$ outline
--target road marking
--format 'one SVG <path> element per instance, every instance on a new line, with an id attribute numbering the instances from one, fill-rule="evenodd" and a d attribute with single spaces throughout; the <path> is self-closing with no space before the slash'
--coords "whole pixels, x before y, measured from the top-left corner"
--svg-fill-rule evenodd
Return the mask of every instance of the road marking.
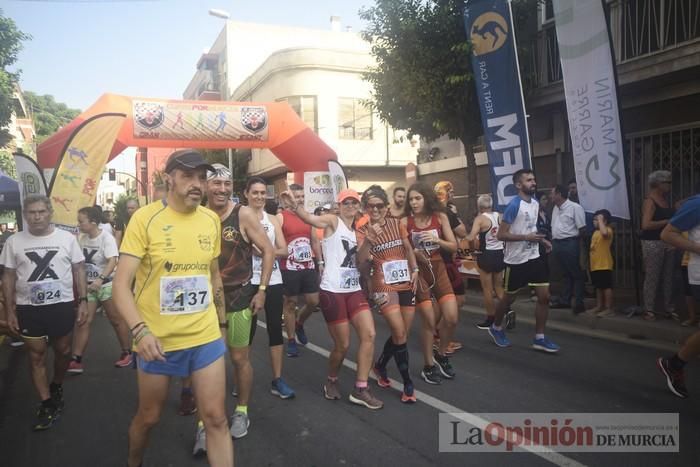
<path id="1" fill-rule="evenodd" d="M 470 413 L 421 391 L 414 389 L 414 392 L 419 402 L 423 402 L 441 412 L 452 414 L 463 421 L 481 429 L 485 429 L 491 422 L 474 414 Z M 541 446 L 519 446 L 519 448 L 560 467 L 585 467 L 585 465 L 562 454 Z M 310 342 L 304 347 L 326 358 L 330 355 L 329 351 Z M 343 359 L 343 365 L 351 370 L 357 371 L 357 363 L 347 359 Z M 403 384 L 396 380 L 389 378 L 392 388 L 398 391 L 403 391 Z M 266 323 L 257 319 L 257 324 L 262 328 L 267 329 Z M 370 372 L 370 378 L 376 381 L 376 379 Z"/>

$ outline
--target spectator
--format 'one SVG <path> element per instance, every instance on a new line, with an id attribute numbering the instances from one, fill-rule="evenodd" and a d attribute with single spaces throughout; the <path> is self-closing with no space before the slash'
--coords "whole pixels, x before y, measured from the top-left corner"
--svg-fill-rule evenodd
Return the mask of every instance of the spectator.
<path id="1" fill-rule="evenodd" d="M 649 192 L 642 205 L 641 233 L 640 238 L 641 242 L 645 276 L 643 290 L 644 320 L 656 320 L 655 308 L 658 290 L 660 285 L 663 293 L 664 314 L 668 317 L 672 317 L 672 282 L 674 263 L 674 257 L 673 248 L 659 239 L 661 232 L 671 219 L 675 212 L 668 198 L 671 188 L 671 172 L 663 170 L 659 170 L 651 173 L 648 178 Z"/>
<path id="2" fill-rule="evenodd" d="M 591 278 L 596 291 L 597 304 L 595 308 L 588 311 L 599 317 L 606 317 L 614 314 L 612 309 L 613 265 L 613 259 L 611 251 L 611 246 L 613 238 L 613 229 L 609 226 L 611 219 L 611 213 L 605 209 L 594 212 L 593 219 L 593 223 L 595 230 L 592 236 L 590 247 L 590 264 Z"/>
<path id="3" fill-rule="evenodd" d="M 552 304 L 552 308 L 567 308 L 571 306 L 572 290 L 575 298 L 575 303 L 572 309 L 575 315 L 585 311 L 584 300 L 584 275 L 580 265 L 580 240 L 585 232 L 585 214 L 583 208 L 578 204 L 568 199 L 569 193 L 566 187 L 562 185 L 557 185 L 552 189 L 551 196 L 554 206 L 552 213 L 552 223 L 553 253 L 559 264 L 565 277 L 564 289 L 556 301 Z"/>
<path id="4" fill-rule="evenodd" d="M 577 183 L 575 178 L 572 178 L 568 183 L 568 199 L 573 202 L 578 203 L 580 203 L 579 200 L 578 192 L 577 187 Z"/>
<path id="5" fill-rule="evenodd" d="M 125 231 L 125 230 L 132 216 L 139 208 L 139 201 L 134 198 L 129 198 L 125 203 L 126 218 L 122 219 L 117 219 L 114 230 L 115 234 L 115 238 L 119 247 Z"/>

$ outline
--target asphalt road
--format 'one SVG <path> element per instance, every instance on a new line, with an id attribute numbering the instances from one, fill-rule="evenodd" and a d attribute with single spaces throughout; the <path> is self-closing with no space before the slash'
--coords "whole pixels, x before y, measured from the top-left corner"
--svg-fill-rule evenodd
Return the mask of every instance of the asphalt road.
<path id="1" fill-rule="evenodd" d="M 470 314 L 464 314 L 457 336 L 465 345 L 452 359 L 458 377 L 439 386 L 429 386 L 417 377 L 421 366 L 416 319 L 410 344 L 412 372 L 420 402 L 409 407 L 400 403 L 398 390 L 373 387 L 374 393 L 386 403 L 381 411 L 371 411 L 351 404 L 346 400 L 326 401 L 321 394 L 326 371 L 326 359 L 321 353 L 331 345 L 320 313 L 310 318 L 306 331 L 315 346 L 303 349 L 301 358 L 284 358 L 284 377 L 297 393 L 295 400 L 281 400 L 269 394 L 270 375 L 266 331 L 259 327 L 251 353 L 255 370 L 254 395 L 248 411 L 252 421 L 248 436 L 234 443 L 237 466 L 461 466 L 465 465 L 532 466 L 560 465 L 631 466 L 697 466 L 700 458 L 697 434 L 700 430 L 700 364 L 691 364 L 686 378 L 692 397 L 683 401 L 671 395 L 655 366 L 656 350 L 553 331 L 549 336 L 563 347 L 559 355 L 542 354 L 528 348 L 534 330 L 522 322 L 510 335 L 514 347 L 505 350 L 496 347 L 485 332 L 474 328 Z M 127 428 L 136 406 L 135 371 L 111 367 L 116 357 L 116 340 L 105 317 L 98 315 L 93 325 L 93 336 L 85 359 L 86 373 L 69 377 L 65 385 L 66 408 L 60 421 L 48 432 L 34 433 L 30 430 L 37 398 L 30 382 L 26 351 L 0 347 L 0 464 L 5 467 L 125 466 Z M 545 457 L 527 452 L 501 453 L 439 453 L 438 448 L 438 415 L 441 409 L 472 413 L 537 412 L 612 412 L 616 413 L 663 412 L 680 413 L 680 453 L 563 453 Z M 148 467 L 206 465 L 206 461 L 190 457 L 194 431 L 194 418 L 177 416 L 180 381 L 172 381 L 170 400 L 159 425 L 154 431 L 144 464 Z M 377 335 L 376 355 L 387 336 L 387 328 L 380 316 L 375 316 Z M 354 373 L 345 367 L 339 378 L 345 396 L 352 388 Z M 389 364 L 390 377 L 399 378 L 393 362 Z M 235 399 L 228 396 L 229 413 L 235 407 Z M 354 343 L 347 359 L 354 361 Z"/>

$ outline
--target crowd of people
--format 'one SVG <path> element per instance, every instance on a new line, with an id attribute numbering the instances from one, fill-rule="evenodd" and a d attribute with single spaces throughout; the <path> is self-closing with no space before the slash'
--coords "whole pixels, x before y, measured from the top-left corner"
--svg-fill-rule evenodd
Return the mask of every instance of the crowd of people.
<path id="1" fill-rule="evenodd" d="M 22 210 L 27 229 L 8 238 L 0 256 L 6 318 L 0 317 L 1 331 L 21 337 L 29 353 L 32 379 L 40 400 L 34 430 L 48 430 L 64 411 L 63 382 L 66 374 L 86 371 L 84 356 L 88 349 L 90 323 L 101 306 L 114 329 L 119 352 L 115 367 L 137 367 L 138 408 L 129 428 L 128 466 L 140 466 L 152 428 L 158 423 L 172 377 L 183 380 L 180 414 L 198 414 L 193 454 L 207 455 L 211 466 L 233 466 L 233 441 L 248 434 L 253 376 L 250 354 L 259 314 L 265 316 L 271 371 L 270 393 L 284 400 L 297 395 L 283 378 L 283 357 L 298 357 L 309 340 L 303 324 L 319 309 L 333 341 L 322 395 L 333 402 L 347 396 L 351 403 L 376 411 L 384 405 L 369 385 L 372 374 L 380 388 L 391 387 L 389 362 L 393 359 L 403 384 L 399 401 L 409 404 L 417 402 L 409 361 L 408 341 L 416 312 L 420 317 L 421 379 L 435 386 L 458 375 L 449 357 L 462 347 L 454 338 L 465 291 L 456 256 L 459 240 L 466 239 L 474 250 L 484 297 L 485 319 L 476 326 L 487 331 L 497 347 L 511 346 L 506 330 L 515 327 L 514 299 L 521 290 L 532 289 L 536 322 L 531 348 L 553 354 L 561 349 L 545 332 L 550 307 L 570 307 L 574 313 L 583 313 L 585 272 L 580 266 L 581 248 L 587 235 L 586 214 L 577 202 L 575 187 L 559 185 L 538 196 L 535 174 L 530 170 L 517 170 L 512 181 L 518 193 L 499 214 L 489 194 L 477 198 L 478 213 L 469 229 L 456 213 L 451 182 L 439 182 L 434 188 L 420 182 L 388 192 L 374 184 L 360 194 L 349 188 L 341 191 L 334 202 L 309 213 L 304 207 L 304 187 L 295 184 L 279 196 L 279 210 L 268 202 L 265 180 L 249 177 L 244 190 L 245 204 L 234 203 L 231 173 L 225 166 L 207 163 L 198 151 L 183 150 L 172 153 L 164 169 L 167 191 L 164 198 L 140 208 L 134 199 L 127 203 L 127 219 L 114 227 L 96 207 L 83 207 L 78 213 L 79 237 L 55 228 L 51 223 L 52 205 L 46 196 L 27 196 Z M 650 178 L 651 190 L 642 219 L 644 258 L 648 264 L 645 288 L 645 311 L 655 311 L 655 285 L 666 278 L 663 271 L 669 244 L 690 253 L 685 267 L 689 302 L 700 300 L 700 195 L 687 199 L 675 213 L 665 197 L 670 174 L 654 172 Z M 610 212 L 603 210 L 593 213 L 593 235 L 588 239 L 587 258 L 598 304 L 588 312 L 603 317 L 612 314 L 612 229 Z M 657 360 L 672 392 L 687 398 L 682 369 L 687 361 L 700 352 L 700 333 L 696 333 L 677 354 Z M 338 377 L 354 331 L 358 341 L 355 381 L 344 386 Z M 226 387 L 225 356 L 228 352 L 234 369 L 236 406 L 230 421 L 225 411 Z M 550 252 L 565 276 L 565 288 L 556 298 L 550 297 Z M 390 337 L 375 351 L 375 324 L 373 310 L 377 311 L 390 329 Z M 49 346 L 54 350 L 54 363 L 51 378 L 46 366 Z"/>

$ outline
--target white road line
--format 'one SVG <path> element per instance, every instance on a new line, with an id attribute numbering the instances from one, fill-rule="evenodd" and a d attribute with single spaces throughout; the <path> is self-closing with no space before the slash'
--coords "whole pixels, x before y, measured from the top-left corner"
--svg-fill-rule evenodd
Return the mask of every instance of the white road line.
<path id="1" fill-rule="evenodd" d="M 450 404 L 440 400 L 424 392 L 414 389 L 414 393 L 419 401 L 424 403 L 442 412 L 451 414 L 471 425 L 484 430 L 490 421 L 468 412 Z M 519 448 L 556 465 L 562 467 L 585 467 L 585 465 L 562 454 L 541 446 L 519 446 Z M 304 347 L 326 358 L 330 355 L 329 351 L 310 342 Z M 357 367 L 356 363 L 344 358 L 343 365 L 351 370 L 356 371 Z M 392 388 L 402 392 L 404 385 L 396 380 L 390 378 Z M 266 323 L 259 320 L 256 323 L 261 327 L 267 329 Z M 371 373 L 370 378 L 377 380 Z"/>

